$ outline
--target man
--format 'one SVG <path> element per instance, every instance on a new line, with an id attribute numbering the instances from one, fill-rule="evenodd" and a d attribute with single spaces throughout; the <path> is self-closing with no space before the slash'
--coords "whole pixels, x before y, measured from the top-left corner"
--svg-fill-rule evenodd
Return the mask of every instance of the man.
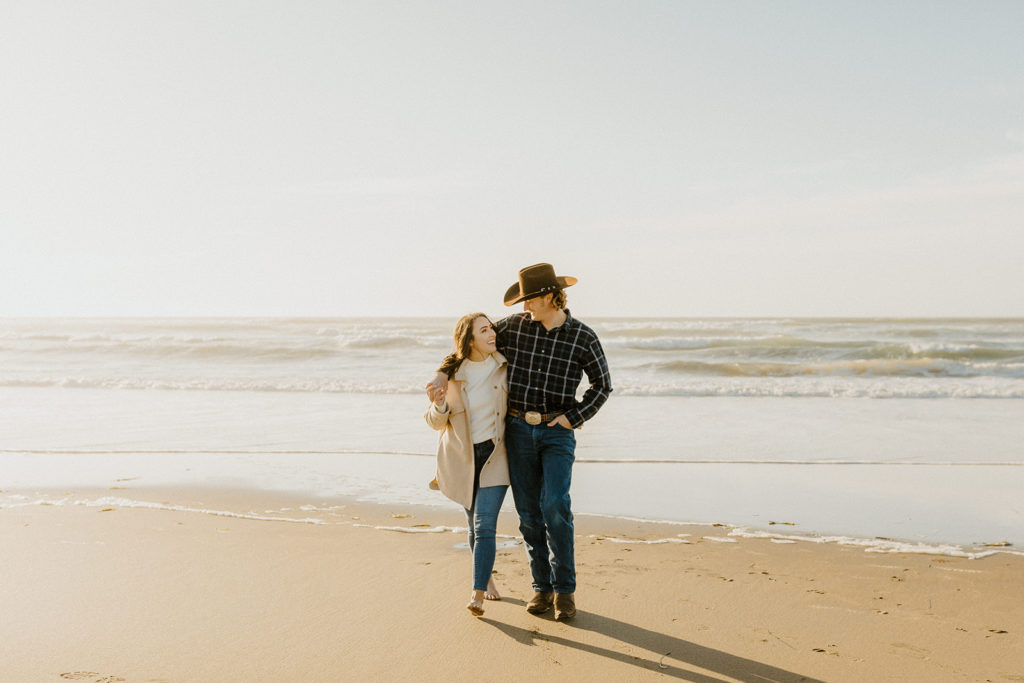
<path id="1" fill-rule="evenodd" d="M 575 447 L 574 431 L 595 415 L 612 392 L 608 366 L 598 337 L 590 327 L 575 319 L 567 308 L 564 289 L 577 283 L 576 278 L 557 276 L 551 264 L 542 263 L 519 270 L 519 280 L 508 289 L 503 300 L 507 307 L 522 302 L 525 312 L 508 316 L 496 323 L 497 348 L 508 360 L 508 414 L 505 435 L 511 485 L 521 531 L 528 552 L 535 593 L 526 609 L 533 614 L 542 614 L 554 607 L 556 620 L 568 620 L 575 615 L 574 527 L 569 492 Z M 447 386 L 446 362 L 427 389 L 431 400 Z M 590 384 L 580 402 L 574 396 L 584 373 Z"/>

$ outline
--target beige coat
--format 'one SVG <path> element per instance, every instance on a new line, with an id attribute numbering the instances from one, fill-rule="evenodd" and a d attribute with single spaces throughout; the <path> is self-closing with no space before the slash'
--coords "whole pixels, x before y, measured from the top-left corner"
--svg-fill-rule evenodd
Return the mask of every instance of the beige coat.
<path id="1" fill-rule="evenodd" d="M 430 427 L 440 431 L 437 454 L 437 479 L 440 490 L 450 499 L 468 509 L 472 506 L 475 470 L 473 443 L 470 434 L 466 385 L 464 368 L 460 368 L 450 382 L 444 412 L 432 403 L 425 413 L 425 418 Z M 504 436 L 507 404 L 507 361 L 499 352 L 492 355 L 498 362 L 489 379 L 496 389 L 494 409 L 497 415 L 495 447 L 482 469 L 479 486 L 482 488 L 509 484 L 508 466 Z"/>

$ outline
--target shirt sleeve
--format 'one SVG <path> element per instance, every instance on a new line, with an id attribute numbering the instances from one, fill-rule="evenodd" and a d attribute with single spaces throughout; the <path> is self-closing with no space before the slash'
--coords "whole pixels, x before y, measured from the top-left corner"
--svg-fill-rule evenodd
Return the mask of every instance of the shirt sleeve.
<path id="1" fill-rule="evenodd" d="M 508 343 L 510 333 L 510 322 L 513 316 L 509 315 L 493 323 L 493 327 L 496 333 L 496 347 L 498 351 L 504 354 Z"/>
<path id="2" fill-rule="evenodd" d="M 595 337 L 586 349 L 582 364 L 582 368 L 588 379 L 589 385 L 581 401 L 577 402 L 576 406 L 565 413 L 566 416 L 573 428 L 580 428 L 584 422 L 594 417 L 609 397 L 612 390 L 610 374 L 605 356 L 599 340 Z"/>
<path id="3" fill-rule="evenodd" d="M 432 402 L 428 407 L 424 415 L 426 421 L 431 428 L 435 430 L 441 430 L 445 428 L 449 418 L 449 409 L 446 401 L 440 406 Z"/>

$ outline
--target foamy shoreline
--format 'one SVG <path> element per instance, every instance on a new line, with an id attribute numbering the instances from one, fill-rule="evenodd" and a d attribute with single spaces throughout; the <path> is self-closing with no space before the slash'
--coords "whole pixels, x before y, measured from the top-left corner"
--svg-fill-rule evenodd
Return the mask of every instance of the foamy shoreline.
<path id="1" fill-rule="evenodd" d="M 171 502 L 182 497 L 182 489 L 168 486 L 158 490 L 141 489 L 132 497 L 130 487 L 120 485 L 118 495 L 110 495 L 110 491 L 85 491 L 78 493 L 67 491 L 0 491 L 0 511 L 37 506 L 56 507 L 77 506 L 110 510 L 135 508 L 197 514 L 254 521 L 326 525 L 349 525 L 409 533 L 466 533 L 463 525 L 433 527 L 384 525 L 369 525 L 345 519 L 337 513 L 351 505 L 373 505 L 383 508 L 422 511 L 437 515 L 438 509 L 455 508 L 446 501 L 426 506 L 399 500 L 370 502 L 350 497 L 325 502 L 321 499 L 314 503 L 311 497 L 285 494 L 288 505 L 261 510 L 217 509 L 193 506 Z M 582 512 L 576 514 L 576 518 L 589 518 L 599 524 L 603 519 L 610 528 L 590 537 L 610 542 L 655 544 L 662 543 L 689 543 L 690 532 L 664 537 L 652 536 L 652 529 L 676 527 L 720 532 L 711 537 L 699 534 L 700 538 L 721 542 L 732 542 L 737 539 L 764 539 L 781 544 L 803 543 L 846 546 L 861 549 L 869 553 L 906 553 L 955 557 L 976 560 L 1000 554 L 1024 556 L 1024 551 L 1005 542 L 970 546 L 951 544 L 933 544 L 887 538 L 871 538 L 786 532 L 746 527 L 720 522 L 716 523 L 643 518 Z M 226 498 L 240 500 L 260 499 L 268 494 L 275 500 L 281 495 L 263 491 L 239 489 L 231 492 Z M 637 529 L 648 529 L 641 538 L 625 539 L 616 537 L 613 530 L 624 524 L 636 524 Z M 186 489 L 191 496 L 203 491 L 218 498 L 224 498 L 226 491 L 212 487 Z M 513 510 L 505 506 L 501 515 L 518 523 Z M 769 526 L 791 528 L 792 524 L 770 521 Z M 518 531 L 501 537 L 518 541 Z M 413 513 L 402 513 L 398 518 L 410 517 Z"/>

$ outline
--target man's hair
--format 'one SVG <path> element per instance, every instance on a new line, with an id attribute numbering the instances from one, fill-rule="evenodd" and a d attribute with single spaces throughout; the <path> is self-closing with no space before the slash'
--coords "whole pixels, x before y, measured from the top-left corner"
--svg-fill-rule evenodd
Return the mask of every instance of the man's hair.
<path id="1" fill-rule="evenodd" d="M 557 289 L 553 294 L 551 302 L 552 306 L 559 309 L 565 309 L 567 301 L 567 297 L 565 293 L 564 289 Z"/>

